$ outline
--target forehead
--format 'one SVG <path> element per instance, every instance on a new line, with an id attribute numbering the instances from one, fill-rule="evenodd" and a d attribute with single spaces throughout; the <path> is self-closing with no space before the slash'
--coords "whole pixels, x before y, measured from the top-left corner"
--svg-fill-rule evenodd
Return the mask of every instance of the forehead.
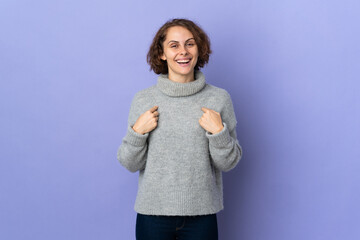
<path id="1" fill-rule="evenodd" d="M 187 28 L 180 26 L 173 26 L 167 30 L 166 36 L 166 40 L 177 40 L 175 39 L 181 40 L 181 39 L 185 40 L 193 37 L 193 35 Z"/>

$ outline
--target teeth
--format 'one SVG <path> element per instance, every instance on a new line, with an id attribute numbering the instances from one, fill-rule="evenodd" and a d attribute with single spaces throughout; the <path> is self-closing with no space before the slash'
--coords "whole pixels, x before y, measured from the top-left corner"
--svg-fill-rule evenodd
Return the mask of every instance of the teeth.
<path id="1" fill-rule="evenodd" d="M 186 63 L 190 61 L 191 60 L 180 60 L 176 62 L 182 63 Z"/>

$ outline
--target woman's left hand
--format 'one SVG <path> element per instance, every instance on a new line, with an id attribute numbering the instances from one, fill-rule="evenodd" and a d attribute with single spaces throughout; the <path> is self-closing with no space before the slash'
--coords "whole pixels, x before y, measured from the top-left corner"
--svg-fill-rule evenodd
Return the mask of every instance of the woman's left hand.
<path id="1" fill-rule="evenodd" d="M 209 132 L 213 134 L 215 134 L 219 132 L 223 129 L 224 125 L 223 127 L 221 116 L 220 113 L 208 108 L 203 107 L 201 108 L 204 113 L 200 119 L 199 118 L 199 122 L 201 126 L 202 127 Z"/>

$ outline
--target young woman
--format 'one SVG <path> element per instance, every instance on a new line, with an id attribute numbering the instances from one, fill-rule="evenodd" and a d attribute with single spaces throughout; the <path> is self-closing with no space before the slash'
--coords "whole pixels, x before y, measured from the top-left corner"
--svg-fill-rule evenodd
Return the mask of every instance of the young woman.
<path id="1" fill-rule="evenodd" d="M 205 32 L 192 21 L 185 19 L 172 19 L 165 23 L 157 32 L 150 47 L 147 58 L 151 70 L 158 74 L 157 84 L 136 93 L 131 103 L 128 121 L 127 132 L 118 150 L 117 157 L 121 164 L 131 172 L 139 171 L 138 190 L 134 208 L 137 213 L 136 228 L 136 239 L 141 240 L 200 239 L 213 240 L 218 239 L 217 217 L 216 213 L 223 209 L 223 196 L 222 173 L 233 169 L 241 159 L 242 149 L 238 142 L 236 132 L 236 119 L 231 98 L 226 90 L 206 83 L 204 74 L 199 70 L 208 62 L 211 52 L 209 39 Z"/>

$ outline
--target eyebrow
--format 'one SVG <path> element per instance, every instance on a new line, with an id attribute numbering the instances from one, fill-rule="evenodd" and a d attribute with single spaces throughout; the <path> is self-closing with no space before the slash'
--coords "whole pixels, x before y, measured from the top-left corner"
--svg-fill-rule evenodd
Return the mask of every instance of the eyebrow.
<path id="1" fill-rule="evenodd" d="M 185 41 L 186 42 L 187 42 L 191 40 L 196 40 L 194 38 L 190 38 Z M 171 42 L 175 42 L 178 43 L 178 41 L 172 40 L 171 40 L 167 43 L 170 44 Z"/>

